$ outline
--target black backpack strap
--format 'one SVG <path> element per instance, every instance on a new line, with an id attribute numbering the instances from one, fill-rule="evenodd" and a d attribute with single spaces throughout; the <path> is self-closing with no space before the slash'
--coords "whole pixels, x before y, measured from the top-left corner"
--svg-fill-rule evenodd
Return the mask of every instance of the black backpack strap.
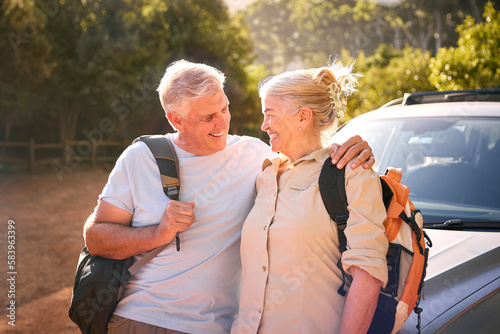
<path id="1" fill-rule="evenodd" d="M 342 254 L 347 248 L 347 240 L 344 231 L 346 227 L 349 214 L 347 207 L 347 198 L 345 190 L 345 168 L 339 169 L 331 163 L 331 159 L 329 156 L 325 161 L 322 168 L 319 179 L 319 185 L 320 193 L 326 209 L 330 216 L 337 226 L 339 241 L 339 249 Z M 341 257 L 337 264 L 343 275 L 343 282 L 341 287 L 339 288 L 338 293 L 344 296 L 346 294 L 344 287 L 346 280 L 349 276 L 343 269 L 341 259 Z"/>
<path id="2" fill-rule="evenodd" d="M 179 194 L 180 186 L 178 170 L 178 160 L 173 145 L 169 139 L 162 135 L 144 135 L 135 139 L 134 142 L 141 141 L 147 145 L 151 151 L 158 165 L 164 192 L 171 200 L 179 200 Z M 180 240 L 178 234 L 176 237 L 176 246 L 178 252 L 180 249 Z"/>

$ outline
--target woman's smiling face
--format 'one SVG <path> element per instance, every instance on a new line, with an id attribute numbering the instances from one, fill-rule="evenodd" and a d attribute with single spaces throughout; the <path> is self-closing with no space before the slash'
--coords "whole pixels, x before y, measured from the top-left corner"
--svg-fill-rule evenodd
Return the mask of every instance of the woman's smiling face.
<path id="1" fill-rule="evenodd" d="M 270 144 L 273 152 L 279 152 L 288 156 L 293 153 L 297 144 L 297 133 L 299 125 L 299 117 L 298 113 L 291 111 L 283 101 L 275 96 L 269 95 L 262 98 L 262 108 L 264 116 L 264 120 L 261 129 L 267 132 L 270 138 Z"/>

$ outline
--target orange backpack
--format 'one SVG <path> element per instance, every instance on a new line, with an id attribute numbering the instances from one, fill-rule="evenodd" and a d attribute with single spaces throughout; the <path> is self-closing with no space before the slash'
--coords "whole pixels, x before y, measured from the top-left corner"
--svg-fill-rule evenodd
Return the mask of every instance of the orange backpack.
<path id="1" fill-rule="evenodd" d="M 385 175 L 380 177 L 384 202 L 388 216 L 384 222 L 385 232 L 389 242 L 389 248 L 387 254 L 387 260 L 389 279 L 387 285 L 381 289 L 376 310 L 368 333 L 395 333 L 400 329 L 413 309 L 419 317 L 417 327 L 419 333 L 420 314 L 423 310 L 418 307 L 420 300 L 425 277 L 429 250 L 427 246 L 431 247 L 432 243 L 422 228 L 423 222 L 421 213 L 415 207 L 409 198 L 409 189 L 401 183 L 402 169 L 388 168 Z M 344 232 L 349 215 L 347 199 L 345 191 L 345 168 L 339 169 L 331 163 L 331 159 L 327 158 L 323 166 L 319 180 L 319 186 L 321 195 L 326 208 L 332 219 L 336 223 L 339 237 L 339 248 L 341 253 L 347 249 L 347 240 Z M 344 286 L 350 277 L 343 270 L 341 260 L 337 263 L 343 274 L 343 283 L 338 292 L 345 296 Z"/>

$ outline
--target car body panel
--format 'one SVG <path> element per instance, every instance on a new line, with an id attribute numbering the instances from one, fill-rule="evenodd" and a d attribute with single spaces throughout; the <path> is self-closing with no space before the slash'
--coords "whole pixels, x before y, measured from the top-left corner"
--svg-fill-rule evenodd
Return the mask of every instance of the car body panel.
<path id="1" fill-rule="evenodd" d="M 419 306 L 423 309 L 421 316 L 421 325 L 422 333 L 433 333 L 444 330 L 458 320 L 457 316 L 489 295 L 500 289 L 500 232 L 477 232 L 457 231 L 425 230 L 434 244 L 430 249 L 429 263 L 424 287 L 423 298 Z M 417 315 L 412 313 L 399 333 L 416 333 Z M 500 328 L 500 316 L 494 321 L 495 328 Z M 495 304 L 496 310 L 500 310 L 500 304 Z M 466 331 L 462 333 L 472 333 Z M 497 297 L 496 301 L 500 302 Z"/>
<path id="2" fill-rule="evenodd" d="M 433 243 L 429 255 L 430 263 L 427 269 L 427 279 L 430 279 L 441 274 L 450 269 L 480 256 L 495 248 L 500 247 L 500 233 L 477 232 L 463 231 L 457 231 L 435 230 L 425 229 Z"/>

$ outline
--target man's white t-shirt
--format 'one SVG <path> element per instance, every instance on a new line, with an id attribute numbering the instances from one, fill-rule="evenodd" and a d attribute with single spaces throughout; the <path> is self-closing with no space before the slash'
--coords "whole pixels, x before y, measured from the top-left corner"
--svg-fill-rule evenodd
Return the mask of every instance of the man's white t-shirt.
<path id="1" fill-rule="evenodd" d="M 194 212 L 196 219 L 189 229 L 180 233 L 180 252 L 176 250 L 175 241 L 135 275 L 127 286 L 124 296 L 114 312 L 120 316 L 161 327 L 191 333 L 228 333 L 237 313 L 241 278 L 240 239 L 242 224 L 253 206 L 256 194 L 255 187 L 256 178 L 260 171 L 264 158 L 272 154 L 269 146 L 254 138 L 229 135 L 225 149 L 212 155 L 198 156 L 185 151 L 174 144 L 179 163 L 180 185 L 180 201 L 195 201 Z M 137 227 L 158 224 L 169 200 L 164 194 L 156 161 L 145 143 L 139 142 L 127 148 L 118 160 L 99 198 L 133 214 L 132 226 Z M 166 134 L 167 139 L 172 140 L 172 134 Z"/>

